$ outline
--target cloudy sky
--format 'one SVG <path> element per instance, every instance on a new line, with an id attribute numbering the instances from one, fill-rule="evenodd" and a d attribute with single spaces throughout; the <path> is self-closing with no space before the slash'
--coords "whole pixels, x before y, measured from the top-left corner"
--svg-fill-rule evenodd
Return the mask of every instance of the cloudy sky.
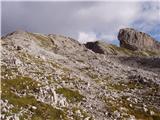
<path id="1" fill-rule="evenodd" d="M 49 34 L 60 34 L 72 37 L 79 40 L 81 42 L 100 40 L 115 44 L 118 44 L 117 35 L 120 28 L 131 27 L 140 30 L 138 31 L 143 31 L 149 34 L 158 40 L 160 40 L 160 0 L 156 0 L 151 2 L 147 1 L 131 2 L 124 1 L 110 2 L 109 1 L 103 2 L 72 2 L 55 2 L 51 1 L 45 2 L 32 2 L 34 1 L 26 2 L 10 2 L 2 2 L 2 35 L 12 32 L 16 30 L 23 30 L 27 31 L 34 32 Z"/>

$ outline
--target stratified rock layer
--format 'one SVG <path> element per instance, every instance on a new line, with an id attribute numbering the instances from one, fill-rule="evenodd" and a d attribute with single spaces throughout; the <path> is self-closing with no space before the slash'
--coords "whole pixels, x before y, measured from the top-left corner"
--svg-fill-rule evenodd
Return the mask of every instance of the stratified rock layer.
<path id="1" fill-rule="evenodd" d="M 130 28 L 126 28 L 124 29 L 120 29 L 118 36 L 118 38 L 120 42 L 120 46 L 131 50 L 145 50 L 160 51 L 160 43 L 158 42 L 153 38 L 149 35 L 145 33 L 137 31 L 137 30 Z"/>

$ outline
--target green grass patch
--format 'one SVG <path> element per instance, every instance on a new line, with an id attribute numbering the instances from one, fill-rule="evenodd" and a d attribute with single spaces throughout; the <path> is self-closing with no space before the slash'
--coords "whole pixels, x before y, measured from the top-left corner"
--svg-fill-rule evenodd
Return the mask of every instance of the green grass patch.
<path id="1" fill-rule="evenodd" d="M 116 54 L 122 54 L 132 56 L 156 56 L 160 54 L 160 53 L 158 53 L 154 51 L 148 50 L 134 51 L 121 47 L 119 47 L 115 45 L 111 45 L 107 46 L 107 50 L 108 49 L 108 47 L 112 54 L 118 55 Z"/>
<path id="2" fill-rule="evenodd" d="M 83 100 L 84 96 L 81 95 L 78 91 L 74 91 L 70 89 L 66 88 L 59 88 L 55 91 L 59 94 L 63 94 L 64 98 L 65 96 L 69 102 L 79 102 Z"/>
<path id="3" fill-rule="evenodd" d="M 61 119 L 65 120 L 67 119 L 66 116 L 66 115 L 62 110 L 54 108 L 51 106 L 47 104 L 45 104 L 41 102 L 37 102 L 36 105 L 37 109 L 32 111 L 34 112 L 34 115 L 32 116 L 32 120 L 42 120 L 46 119 L 51 120 L 63 120 Z"/>
<path id="4" fill-rule="evenodd" d="M 130 82 L 132 81 L 128 82 L 120 82 L 112 84 L 109 84 L 106 86 L 112 90 L 113 89 L 119 91 L 127 91 L 133 89 L 142 89 L 146 87 L 145 85 L 135 82 Z"/>
<path id="5" fill-rule="evenodd" d="M 24 77 L 18 76 L 20 77 L 18 77 L 14 79 L 8 80 L 4 80 L 0 81 L 2 82 L 2 87 L 5 88 L 1 90 L 7 91 L 5 92 L 12 90 L 10 89 L 14 89 L 18 91 L 16 92 L 20 91 L 25 90 L 28 92 L 36 92 L 40 86 L 37 85 L 40 84 L 40 83 L 36 81 L 31 79 L 32 78 Z"/>
<path id="6" fill-rule="evenodd" d="M 20 106 L 24 106 L 33 102 L 34 102 L 34 101 L 33 97 L 27 95 L 30 93 L 35 92 L 37 92 L 39 88 L 38 83 L 39 85 L 39 83 L 27 77 L 17 77 L 16 79 L 8 80 L 2 80 L 1 83 L 2 91 L 1 98 L 3 99 L 7 99 L 11 104 Z M 25 92 L 26 94 L 26 96 L 24 97 L 20 97 L 14 94 L 14 92 L 16 92 L 20 93 Z"/>
<path id="7" fill-rule="evenodd" d="M 14 67 L 16 68 L 7 68 L 7 66 L 3 65 L 1 67 L 1 74 L 2 76 L 6 76 L 6 74 L 9 78 L 9 76 L 13 76 L 13 74 L 18 72 L 18 68 Z"/>
<path id="8" fill-rule="evenodd" d="M 125 48 L 119 47 L 115 45 L 110 45 L 109 47 L 112 53 L 114 54 L 123 53 L 121 54 L 132 55 L 133 53 L 134 52 Z"/>
<path id="9" fill-rule="evenodd" d="M 159 117 L 160 119 L 160 114 L 158 113 L 156 113 L 158 111 L 155 111 L 155 114 L 156 115 L 150 115 L 150 113 L 149 112 L 145 112 L 142 106 L 142 103 L 136 103 L 138 104 L 132 103 L 129 101 L 128 101 L 126 96 L 123 97 L 122 95 L 122 98 L 118 98 L 113 100 L 114 99 L 106 98 L 105 101 L 106 105 L 106 109 L 111 113 L 112 113 L 117 110 L 117 111 L 121 111 L 120 108 L 122 108 L 122 107 L 126 109 L 125 111 L 122 111 L 128 114 L 124 116 L 121 117 L 125 118 L 129 118 L 129 115 L 134 115 L 136 119 L 141 120 L 158 120 Z M 132 106 L 129 105 L 132 104 Z"/>
<path id="10" fill-rule="evenodd" d="M 112 84 L 108 87 L 112 87 L 110 88 L 120 91 L 124 91 L 126 89 L 125 85 L 118 83 L 114 84 Z"/>
<path id="11" fill-rule="evenodd" d="M 5 100 L 7 99 L 10 104 L 14 105 L 14 107 L 10 112 L 14 113 L 18 113 L 19 112 L 21 107 L 24 108 L 28 109 L 33 112 L 32 120 L 42 120 L 46 119 L 53 120 L 57 120 L 66 119 L 66 117 L 65 113 L 61 110 L 54 108 L 50 105 L 46 104 L 36 100 L 34 97 L 34 96 L 29 95 L 28 93 L 32 92 L 36 92 L 36 91 L 39 87 L 37 84 L 39 83 L 29 78 L 25 77 L 18 77 L 18 78 L 11 80 L 2 80 L 2 96 L 1 96 L 3 100 Z M 26 90 L 27 95 L 22 97 L 18 96 L 14 93 L 14 89 L 15 90 L 18 92 L 25 90 Z M 27 116 L 28 113 L 26 113 L 19 119 L 22 119 L 27 118 L 28 114 Z M 30 106 L 35 106 L 36 108 L 37 109 L 32 109 L 28 107 Z"/>

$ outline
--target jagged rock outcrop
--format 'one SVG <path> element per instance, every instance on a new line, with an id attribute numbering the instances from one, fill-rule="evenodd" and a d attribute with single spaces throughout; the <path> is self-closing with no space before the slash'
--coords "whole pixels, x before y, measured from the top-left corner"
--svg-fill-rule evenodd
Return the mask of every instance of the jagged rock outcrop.
<path id="1" fill-rule="evenodd" d="M 149 35 L 145 33 L 141 32 L 138 31 L 132 28 L 126 28 L 124 29 L 120 29 L 118 36 L 118 38 L 120 42 L 120 46 L 131 50 L 147 50 L 156 51 L 160 51 L 160 43 L 153 38 Z"/>

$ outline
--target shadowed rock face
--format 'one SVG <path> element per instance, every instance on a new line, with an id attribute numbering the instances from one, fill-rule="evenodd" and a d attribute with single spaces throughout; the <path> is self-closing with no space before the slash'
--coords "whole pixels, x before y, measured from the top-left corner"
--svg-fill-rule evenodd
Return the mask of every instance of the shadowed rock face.
<path id="1" fill-rule="evenodd" d="M 120 42 L 120 46 L 131 50 L 147 50 L 160 51 L 160 43 L 158 42 L 153 38 L 147 34 L 142 32 L 137 31 L 134 29 L 130 28 L 126 28 L 124 29 L 120 29 L 118 36 L 118 38 Z"/>
<path id="2" fill-rule="evenodd" d="M 94 42 L 89 42 L 85 44 L 86 48 L 91 49 L 93 52 L 101 54 L 104 54 L 104 50 L 99 46 L 98 41 Z"/>

